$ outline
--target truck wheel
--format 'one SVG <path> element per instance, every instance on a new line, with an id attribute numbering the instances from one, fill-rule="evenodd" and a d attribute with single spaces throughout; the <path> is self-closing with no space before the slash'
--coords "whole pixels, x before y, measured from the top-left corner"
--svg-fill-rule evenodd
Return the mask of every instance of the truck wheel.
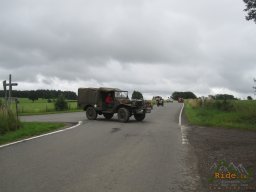
<path id="1" fill-rule="evenodd" d="M 86 115 L 89 120 L 95 120 L 97 118 L 97 114 L 96 110 L 92 107 L 88 107 L 86 111 Z"/>
<path id="2" fill-rule="evenodd" d="M 127 122 L 129 119 L 129 115 L 130 117 L 129 111 L 125 108 L 120 108 L 118 111 L 118 120 L 121 122 Z"/>
<path id="3" fill-rule="evenodd" d="M 145 113 L 141 114 L 134 114 L 134 116 L 137 121 L 141 121 L 144 120 L 145 116 Z"/>
<path id="4" fill-rule="evenodd" d="M 107 120 L 108 118 L 108 120 L 112 118 L 114 114 L 110 113 L 104 113 L 103 115 Z"/>

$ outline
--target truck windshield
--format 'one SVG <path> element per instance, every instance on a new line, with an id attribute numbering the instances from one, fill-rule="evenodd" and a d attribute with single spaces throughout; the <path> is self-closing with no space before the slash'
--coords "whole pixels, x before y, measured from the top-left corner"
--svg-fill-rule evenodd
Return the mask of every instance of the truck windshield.
<path id="1" fill-rule="evenodd" d="M 119 91 L 121 92 L 117 91 L 119 92 L 115 92 L 115 97 L 118 98 L 128 98 L 128 92 L 126 91 Z"/>

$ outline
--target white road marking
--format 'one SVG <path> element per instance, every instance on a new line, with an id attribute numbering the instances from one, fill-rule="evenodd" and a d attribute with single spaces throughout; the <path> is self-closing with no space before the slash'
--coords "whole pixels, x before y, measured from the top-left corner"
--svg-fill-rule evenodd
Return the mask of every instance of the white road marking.
<path id="1" fill-rule="evenodd" d="M 187 127 L 183 126 L 181 126 L 182 142 L 182 144 L 189 144 L 189 141 L 187 137 L 187 130 L 186 132 Z"/>
<path id="2" fill-rule="evenodd" d="M 179 124 L 181 127 L 181 118 L 184 106 L 184 102 L 183 104 L 179 115 Z"/>
<path id="3" fill-rule="evenodd" d="M 17 144 L 23 142 L 27 141 L 32 140 L 46 136 L 51 135 L 62 132 L 73 129 L 81 125 L 82 123 L 82 121 L 79 121 L 77 124 L 71 127 L 70 127 L 63 129 L 48 133 L 32 137 L 21 140 L 14 142 L 2 145 L 0 145 L 0 148 L 3 148 L 8 146 Z"/>
<path id="4" fill-rule="evenodd" d="M 187 136 L 187 130 L 186 132 L 187 127 L 183 126 L 182 125 L 181 118 L 184 107 L 184 103 L 183 103 L 179 116 L 179 125 L 181 128 L 182 142 L 182 144 L 189 144 L 189 142 Z"/>

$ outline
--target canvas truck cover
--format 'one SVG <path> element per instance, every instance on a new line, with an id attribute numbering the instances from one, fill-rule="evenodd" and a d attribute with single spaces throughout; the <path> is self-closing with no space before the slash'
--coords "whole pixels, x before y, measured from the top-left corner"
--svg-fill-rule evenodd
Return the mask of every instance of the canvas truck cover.
<path id="1" fill-rule="evenodd" d="M 93 105 L 96 104 L 98 95 L 98 89 L 96 88 L 79 88 L 78 91 L 78 106 L 81 107 L 85 106 L 89 104 Z"/>
<path id="2" fill-rule="evenodd" d="M 100 92 L 111 92 L 120 91 L 122 90 L 115 88 L 111 88 L 101 87 L 99 88 L 79 88 L 78 91 L 78 106 L 79 108 L 83 108 L 85 106 L 90 105 L 94 105 L 99 103 L 97 102 L 101 102 L 99 98 L 98 99 Z"/>

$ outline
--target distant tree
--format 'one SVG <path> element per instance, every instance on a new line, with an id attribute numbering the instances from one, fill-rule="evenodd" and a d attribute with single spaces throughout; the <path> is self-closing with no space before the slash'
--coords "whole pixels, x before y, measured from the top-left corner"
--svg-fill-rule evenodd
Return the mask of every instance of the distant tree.
<path id="1" fill-rule="evenodd" d="M 249 97 L 248 95 L 247 100 L 253 100 L 253 99 L 250 95 Z"/>
<path id="2" fill-rule="evenodd" d="M 28 95 L 28 98 L 34 102 L 36 99 L 37 101 L 39 97 L 38 96 L 36 92 L 37 91 L 30 91 Z"/>
<path id="3" fill-rule="evenodd" d="M 58 111 L 67 110 L 68 108 L 68 104 L 66 100 L 65 99 L 64 95 L 62 94 L 60 94 L 57 98 L 55 102 L 55 110 Z"/>
<path id="4" fill-rule="evenodd" d="M 243 10 L 246 11 L 248 15 L 246 16 L 246 20 L 254 20 L 255 24 L 256 22 L 256 0 L 242 0 L 245 2 L 246 6 L 247 7 Z"/>
<path id="5" fill-rule="evenodd" d="M 137 91 L 134 90 L 132 94 L 132 99 L 143 99 L 143 96 L 141 92 Z"/>
<path id="6" fill-rule="evenodd" d="M 215 99 L 218 100 L 236 100 L 236 99 L 233 95 L 225 94 L 217 94 L 216 96 L 215 94 Z"/>
<path id="7" fill-rule="evenodd" d="M 172 96 L 171 96 L 174 100 L 178 100 L 178 98 L 189 99 L 196 99 L 197 97 L 195 94 L 189 91 L 187 92 L 173 92 Z"/>

